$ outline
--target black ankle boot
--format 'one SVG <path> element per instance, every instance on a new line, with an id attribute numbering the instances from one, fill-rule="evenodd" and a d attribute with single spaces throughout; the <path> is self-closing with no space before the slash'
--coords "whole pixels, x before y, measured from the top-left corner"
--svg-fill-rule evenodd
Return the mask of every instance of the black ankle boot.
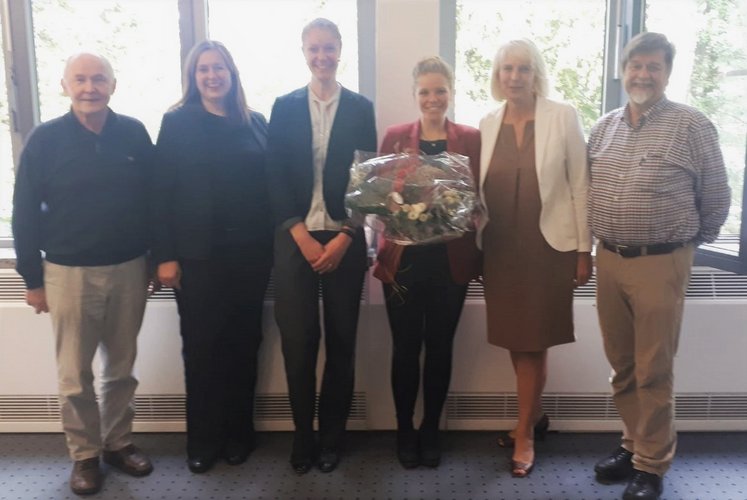
<path id="1" fill-rule="evenodd" d="M 413 429 L 409 429 L 407 430 L 397 430 L 397 457 L 402 466 L 407 469 L 411 469 L 420 466 L 420 458 L 418 442 L 418 433 Z"/>
<path id="2" fill-rule="evenodd" d="M 421 463 L 428 467 L 435 468 L 440 464 L 441 456 L 441 452 L 439 436 L 439 429 L 425 429 L 421 428 L 419 432 Z"/>

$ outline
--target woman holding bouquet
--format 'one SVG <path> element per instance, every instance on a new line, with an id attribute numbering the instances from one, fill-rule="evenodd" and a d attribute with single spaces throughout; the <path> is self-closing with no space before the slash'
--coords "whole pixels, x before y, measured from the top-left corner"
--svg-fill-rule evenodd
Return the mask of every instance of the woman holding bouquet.
<path id="1" fill-rule="evenodd" d="M 366 245 L 363 230 L 346 217 L 344 201 L 354 150 L 376 151 L 376 136 L 373 106 L 369 100 L 342 87 L 335 79 L 342 45 L 338 27 L 331 21 L 319 18 L 310 22 L 302 31 L 302 48 L 311 76 L 310 84 L 277 99 L 272 109 L 268 145 L 268 177 L 275 222 L 275 316 L 280 332 L 295 431 L 290 463 L 296 473 L 304 474 L 309 471 L 315 458 L 321 472 L 330 472 L 337 467 L 354 386 L 354 358 L 359 307 L 367 260 Z M 319 288 L 324 306 L 324 335 L 326 358 L 318 405 L 319 433 L 317 444 L 313 428 L 316 387 L 316 367 L 320 337 Z"/>
<path id="2" fill-rule="evenodd" d="M 440 463 L 439 422 L 450 382 L 453 340 L 467 291 L 467 283 L 479 275 L 480 255 L 475 245 L 474 233 L 468 233 L 458 239 L 444 243 L 419 246 L 402 246 L 383 239 L 374 275 L 382 281 L 393 342 L 391 377 L 397 420 L 397 458 L 406 469 L 422 464 L 434 468 Z M 384 154 L 411 152 L 433 155 L 447 151 L 468 156 L 475 177 L 478 170 L 480 154 L 480 137 L 478 129 L 449 122 L 446 115 L 453 93 L 454 76 L 451 67 L 438 57 L 430 57 L 417 62 L 413 72 L 413 91 L 420 110 L 420 117 L 417 121 L 390 127 L 384 137 L 380 152 Z M 420 354 L 423 344 L 426 348 L 423 375 L 424 413 L 417 433 L 413 425 L 414 409 L 420 382 Z"/>
<path id="3" fill-rule="evenodd" d="M 544 436 L 549 423 L 541 408 L 541 397 L 547 374 L 547 348 L 574 341 L 572 311 L 573 289 L 588 282 L 592 271 L 590 230 L 587 225 L 587 195 L 588 179 L 584 139 L 576 112 L 571 106 L 547 99 L 548 85 L 545 66 L 537 47 L 528 39 L 510 41 L 499 48 L 494 60 L 491 85 L 493 97 L 504 104 L 481 119 L 482 159 L 480 170 L 480 193 L 487 212 L 477 236 L 484 253 L 484 274 L 489 342 L 509 350 L 516 375 L 519 416 L 516 428 L 498 441 L 503 446 L 514 447 L 511 468 L 513 477 L 527 477 L 535 463 L 534 434 Z"/>

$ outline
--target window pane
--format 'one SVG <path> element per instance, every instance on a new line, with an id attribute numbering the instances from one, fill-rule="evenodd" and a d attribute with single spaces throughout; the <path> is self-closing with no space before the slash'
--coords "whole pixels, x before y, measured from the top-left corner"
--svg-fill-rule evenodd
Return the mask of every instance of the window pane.
<path id="1" fill-rule="evenodd" d="M 110 105 L 114 111 L 134 117 L 144 122 L 154 141 L 163 114 L 168 107 L 179 99 L 181 93 L 178 1 L 170 0 L 33 0 L 32 8 L 41 120 L 45 121 L 65 113 L 69 108 L 69 99 L 63 96 L 60 83 L 65 61 L 70 54 L 83 50 L 94 50 L 106 56 L 113 65 L 118 84 Z"/>
<path id="2" fill-rule="evenodd" d="M 6 238 L 11 236 L 11 230 L 10 225 L 12 206 L 12 197 L 14 178 L 14 170 L 10 129 L 9 107 L 8 103 L 5 68 L 4 51 L 0 49 L 0 238 Z"/>
<path id="3" fill-rule="evenodd" d="M 455 115 L 458 122 L 476 126 L 482 116 L 496 106 L 489 91 L 493 57 L 502 41 L 520 37 L 529 38 L 537 45 L 543 56 L 548 69 L 551 89 L 550 97 L 566 101 L 574 105 L 578 111 L 587 134 L 601 113 L 604 44 L 605 38 L 605 0 L 568 0 L 560 2 L 556 0 L 458 0 L 457 7 Z"/>
<path id="4" fill-rule="evenodd" d="M 310 75 L 301 50 L 301 32 L 305 24 L 317 17 L 325 17 L 336 23 L 341 31 L 343 45 L 337 78 L 343 86 L 354 91 L 358 91 L 358 57 L 357 2 L 352 0 L 254 0 L 250 2 L 239 0 L 210 0 L 208 5 L 210 38 L 224 43 L 233 56 L 241 74 L 242 81 L 249 105 L 264 114 L 268 119 L 275 98 L 308 83 Z"/>
<path id="5" fill-rule="evenodd" d="M 747 4 L 743 0 L 648 0 L 646 6 L 646 30 L 664 33 L 675 44 L 676 54 L 666 95 L 671 99 L 691 105 L 707 115 L 718 129 L 721 146 L 727 168 L 732 195 L 732 204 L 729 217 L 723 228 L 719 240 L 708 248 L 721 250 L 728 254 L 738 255 L 740 227 L 743 210 L 742 192 L 744 183 L 747 114 Z M 688 19 L 688 23 L 682 23 L 681 19 Z"/>

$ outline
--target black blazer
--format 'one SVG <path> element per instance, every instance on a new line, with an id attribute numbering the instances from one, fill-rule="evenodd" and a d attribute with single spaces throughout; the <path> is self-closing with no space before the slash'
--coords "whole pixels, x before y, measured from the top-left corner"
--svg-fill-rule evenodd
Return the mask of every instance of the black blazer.
<path id="1" fill-rule="evenodd" d="M 273 106 L 269 127 L 267 174 L 275 224 L 288 228 L 294 224 L 305 219 L 311 204 L 313 188 L 313 174 L 312 130 L 308 99 L 308 86 L 277 98 Z M 332 219 L 341 221 L 348 218 L 344 206 L 344 199 L 349 179 L 349 171 L 355 150 L 376 152 L 377 143 L 373 105 L 368 99 L 342 87 L 335 119 L 331 131 L 323 177 L 323 193 L 327 211 Z"/>
<path id="2" fill-rule="evenodd" d="M 221 135 L 221 131 L 215 128 L 216 117 L 208 114 L 201 105 L 189 104 L 164 114 L 156 146 L 156 161 L 152 201 L 154 241 L 152 252 L 157 263 L 185 258 L 204 259 L 209 257 L 214 243 L 214 199 L 221 193 L 213 193 L 214 170 L 219 168 L 236 155 L 247 156 L 250 150 L 257 161 L 247 166 L 251 180 L 243 188 L 249 209 L 246 216 L 252 218 L 252 237 L 262 248 L 256 249 L 269 256 L 272 245 L 272 225 L 267 216 L 270 209 L 265 174 L 267 123 L 263 115 L 252 111 L 250 124 L 240 131 L 233 129 L 229 137 Z"/>

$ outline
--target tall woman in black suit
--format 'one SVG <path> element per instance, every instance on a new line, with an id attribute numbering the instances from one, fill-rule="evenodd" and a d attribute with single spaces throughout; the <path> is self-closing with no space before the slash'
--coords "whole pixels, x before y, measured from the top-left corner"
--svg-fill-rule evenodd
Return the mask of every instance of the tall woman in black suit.
<path id="1" fill-rule="evenodd" d="M 308 472 L 317 454 L 320 471 L 329 472 L 336 468 L 354 388 L 354 352 L 361 292 L 366 266 L 366 248 L 363 230 L 348 220 L 344 207 L 344 197 L 354 150 L 375 151 L 377 147 L 373 106 L 369 100 L 342 87 L 335 79 L 341 48 L 341 37 L 336 25 L 327 19 L 315 19 L 302 31 L 302 49 L 311 73 L 311 83 L 275 100 L 270 121 L 268 149 L 268 175 L 275 222 L 275 315 L 280 331 L 290 398 L 295 427 L 291 464 L 298 475 Z M 319 434 L 317 443 L 313 430 L 316 384 L 315 372 L 320 338 L 319 288 L 323 297 L 326 358 L 319 400 Z"/>
<path id="2" fill-rule="evenodd" d="M 183 97 L 163 118 L 157 145 L 157 161 L 154 198 L 155 254 L 160 282 L 176 290 L 183 347 L 187 400 L 187 452 L 189 469 L 196 473 L 208 471 L 220 456 L 235 465 L 245 461 L 254 446 L 253 410 L 258 348 L 261 340 L 263 299 L 272 263 L 272 225 L 266 216 L 270 209 L 265 174 L 267 124 L 264 116 L 248 109 L 237 69 L 228 51 L 220 42 L 205 41 L 192 48 L 185 66 Z"/>

